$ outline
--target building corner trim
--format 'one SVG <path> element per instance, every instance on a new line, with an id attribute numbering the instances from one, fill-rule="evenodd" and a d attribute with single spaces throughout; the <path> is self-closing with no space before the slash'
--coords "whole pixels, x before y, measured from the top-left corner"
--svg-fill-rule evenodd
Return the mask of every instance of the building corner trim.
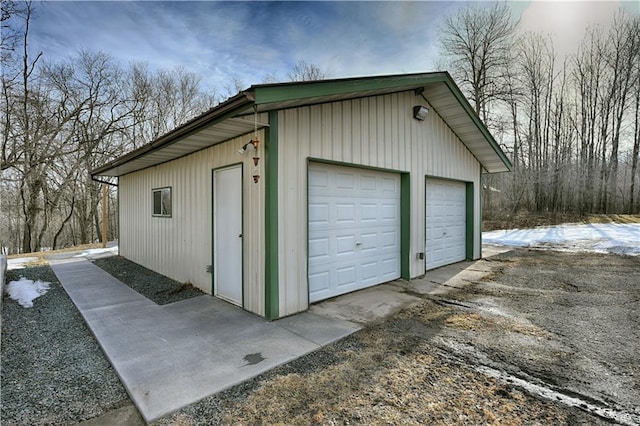
<path id="1" fill-rule="evenodd" d="M 269 127 L 265 132 L 265 247 L 265 316 L 269 321 L 279 318 L 279 281 L 278 242 L 278 111 L 269 111 Z"/>

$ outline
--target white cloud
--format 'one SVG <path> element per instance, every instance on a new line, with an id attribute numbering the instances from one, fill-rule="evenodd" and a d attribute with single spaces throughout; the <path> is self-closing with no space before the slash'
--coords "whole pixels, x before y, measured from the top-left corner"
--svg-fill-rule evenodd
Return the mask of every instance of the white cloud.
<path id="1" fill-rule="evenodd" d="M 147 62 L 151 69 L 172 68 L 179 65 L 200 75 L 207 86 L 223 91 L 235 76 L 248 85 L 260 82 L 263 76 L 274 73 L 283 79 L 299 59 L 316 64 L 334 77 L 427 71 L 432 70 L 437 62 L 437 28 L 444 14 L 465 4 L 457 2 L 428 2 L 421 2 L 90 2 L 44 2 L 33 25 L 33 47 L 45 51 L 45 56 L 53 60 L 67 58 L 82 48 L 107 52 L 124 65 L 133 62 Z"/>

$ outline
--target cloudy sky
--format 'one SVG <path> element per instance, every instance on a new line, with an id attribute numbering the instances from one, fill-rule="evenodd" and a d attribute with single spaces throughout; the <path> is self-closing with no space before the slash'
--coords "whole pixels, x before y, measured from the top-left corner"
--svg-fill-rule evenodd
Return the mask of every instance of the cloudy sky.
<path id="1" fill-rule="evenodd" d="M 302 60 L 319 65 L 333 77 L 431 71 L 438 67 L 437 48 L 438 27 L 444 16 L 467 4 L 459 1 L 375 2 L 258 2 L 176 1 L 170 2 L 148 1 L 48 1 L 36 3 L 36 17 L 32 20 L 31 49 L 44 52 L 45 58 L 53 61 L 67 58 L 79 49 L 98 50 L 109 53 L 124 65 L 133 62 L 146 62 L 153 69 L 181 66 L 200 75 L 207 87 L 222 90 L 234 76 L 247 85 L 259 83 L 270 73 L 283 79 L 297 61 Z M 614 0 L 599 2 L 587 1 L 553 2 L 509 1 L 515 19 L 521 19 L 524 29 L 551 33 L 560 52 L 571 52 L 580 40 L 587 26 L 594 23 L 608 25 L 614 12 L 621 8 L 633 13 L 640 13 L 637 1 Z M 486 7 L 488 2 L 475 2 Z"/>

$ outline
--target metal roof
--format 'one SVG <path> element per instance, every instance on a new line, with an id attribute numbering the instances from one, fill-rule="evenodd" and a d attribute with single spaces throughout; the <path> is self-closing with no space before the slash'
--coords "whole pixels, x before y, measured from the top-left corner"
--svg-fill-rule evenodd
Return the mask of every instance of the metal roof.
<path id="1" fill-rule="evenodd" d="M 489 173 L 511 171 L 511 163 L 488 130 L 475 113 L 447 72 L 410 74 L 275 84 L 256 85 L 152 142 L 91 172 L 92 176 L 119 176 L 173 160 L 232 138 L 254 131 L 253 114 L 245 116 L 253 111 L 262 112 L 392 93 L 410 90 L 421 90 L 429 103 Z M 259 123 L 259 129 L 268 125 Z"/>

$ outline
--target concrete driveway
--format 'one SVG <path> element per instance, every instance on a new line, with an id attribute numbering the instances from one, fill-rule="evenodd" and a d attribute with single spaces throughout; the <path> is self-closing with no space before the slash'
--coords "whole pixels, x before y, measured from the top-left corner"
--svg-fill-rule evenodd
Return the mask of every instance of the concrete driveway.
<path id="1" fill-rule="evenodd" d="M 155 304 L 88 261 L 81 258 L 50 260 L 52 268 L 98 341 L 143 417 L 148 422 L 239 383 L 348 335 L 359 329 L 359 325 L 346 321 L 307 312 L 274 322 L 268 322 L 248 312 L 210 296 L 202 296 L 162 306 Z"/>
<path id="2" fill-rule="evenodd" d="M 464 287 L 490 273 L 492 265 L 484 260 L 458 263 L 430 271 L 423 277 L 409 281 L 399 280 L 334 298 L 311 306 L 308 312 L 270 322 L 211 296 L 202 296 L 162 306 L 157 305 L 85 259 L 65 255 L 49 259 L 52 268 L 97 339 L 145 421 L 149 422 L 258 375 L 353 333 L 367 324 L 382 320 L 404 308 L 422 300 L 421 294 L 442 294 Z M 135 420 L 136 414 L 125 408 L 87 424 L 108 424 L 124 417 Z M 501 250 L 485 252 L 486 258 Z"/>

